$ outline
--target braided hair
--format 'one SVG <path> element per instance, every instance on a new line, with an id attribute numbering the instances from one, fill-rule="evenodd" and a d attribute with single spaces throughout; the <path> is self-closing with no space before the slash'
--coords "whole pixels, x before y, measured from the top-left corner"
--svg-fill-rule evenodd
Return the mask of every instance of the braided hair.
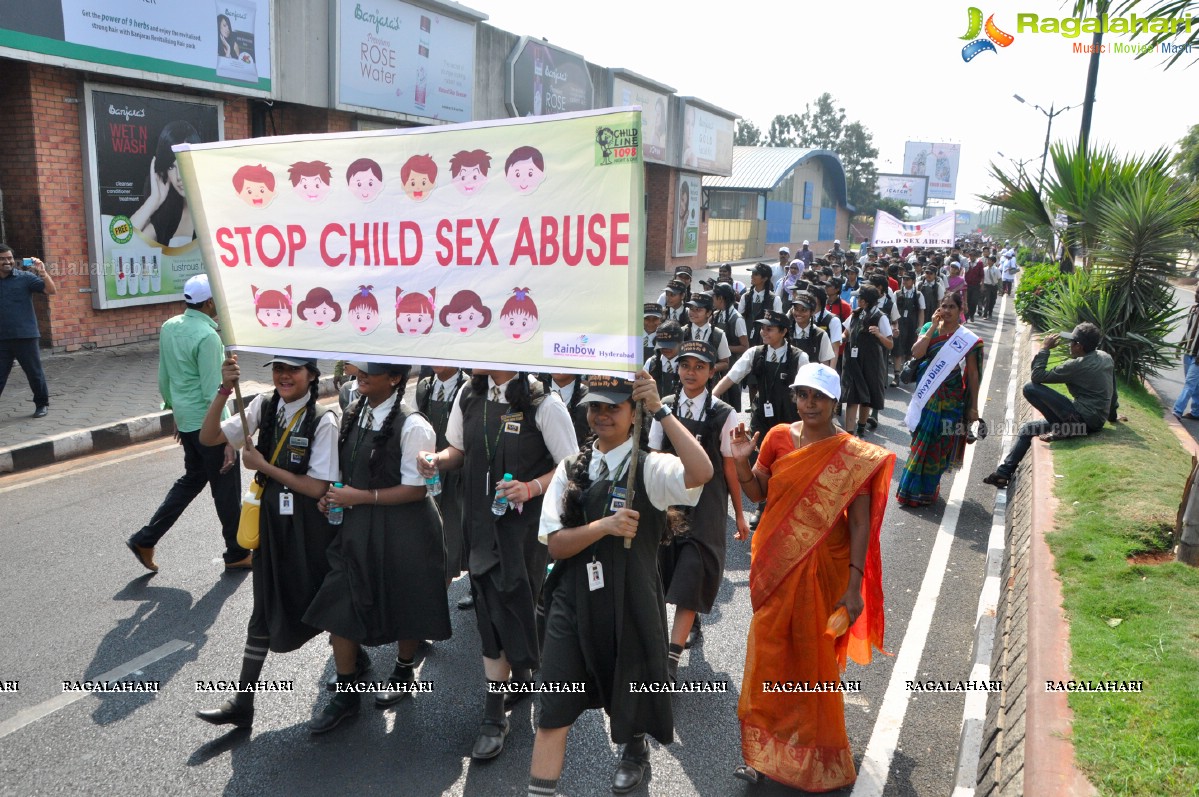
<path id="1" fill-rule="evenodd" d="M 271 397 L 262 403 L 259 415 L 259 435 L 255 447 L 269 464 L 274 453 L 273 448 L 278 445 L 277 428 L 278 414 L 283 401 L 276 388 Z M 306 369 L 312 374 L 313 378 L 309 386 L 307 402 L 303 410 L 304 415 L 298 434 L 312 441 L 317 419 L 315 409 L 319 393 L 320 370 L 314 365 L 305 365 Z M 308 446 L 296 471 L 302 473 L 306 471 L 312 448 Z M 258 484 L 265 485 L 267 478 L 260 470 L 254 478 Z M 264 430 L 270 430 L 269 434 L 264 434 Z"/>
<path id="2" fill-rule="evenodd" d="M 402 411 L 402 404 L 410 370 L 410 365 L 389 365 L 387 372 L 390 376 L 401 375 L 401 380 L 394 390 L 395 400 L 388 414 L 380 428 L 375 434 L 369 458 L 369 479 L 368 486 L 373 489 L 379 486 L 384 459 L 383 453 L 394 432 L 394 420 Z M 344 445 L 351 431 L 355 428 L 367 402 L 366 396 L 362 396 L 344 413 L 339 433 L 338 449 Z M 348 479 L 352 474 L 342 474 Z"/>

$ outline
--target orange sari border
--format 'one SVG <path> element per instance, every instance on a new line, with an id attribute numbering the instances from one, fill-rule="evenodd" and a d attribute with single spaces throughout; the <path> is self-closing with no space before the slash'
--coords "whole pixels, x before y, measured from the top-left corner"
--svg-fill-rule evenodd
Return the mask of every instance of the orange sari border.
<path id="1" fill-rule="evenodd" d="M 767 730 L 742 723 L 742 753 L 746 764 L 787 786 L 809 792 L 827 792 L 847 787 L 856 781 L 856 771 L 849 747 L 824 747 L 800 746 L 776 738 Z"/>
<path id="2" fill-rule="evenodd" d="M 852 627 L 835 642 L 840 669 L 845 670 L 847 656 L 863 666 L 872 660 L 872 647 L 886 654 L 883 644 L 884 626 L 881 555 L 880 547 L 881 527 L 889 495 L 889 487 L 896 455 L 844 432 L 790 452 L 776 460 L 771 467 L 771 486 L 784 492 L 779 499 L 768 503 L 753 541 L 750 578 L 751 603 L 756 612 L 795 567 L 803 561 L 826 538 L 838 520 L 846 515 L 849 504 L 865 484 L 870 483 L 870 536 L 861 593 L 866 607 Z"/>

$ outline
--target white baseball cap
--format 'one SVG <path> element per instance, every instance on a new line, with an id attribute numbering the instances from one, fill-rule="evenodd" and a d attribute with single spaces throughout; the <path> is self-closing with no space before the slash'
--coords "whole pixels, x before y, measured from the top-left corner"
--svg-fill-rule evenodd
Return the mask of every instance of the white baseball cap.
<path id="1" fill-rule="evenodd" d="M 820 363 L 809 363 L 800 367 L 790 388 L 805 387 L 811 387 L 821 392 L 835 401 L 840 399 L 841 391 L 841 381 L 836 371 L 828 366 Z"/>
<path id="2" fill-rule="evenodd" d="M 834 239 L 834 244 L 841 244 L 840 239 Z"/>
<path id="3" fill-rule="evenodd" d="M 183 295 L 186 302 L 190 304 L 201 304 L 209 299 L 213 296 L 208 277 L 206 274 L 200 274 L 192 277 L 186 281 L 184 288 Z"/>
<path id="4" fill-rule="evenodd" d="M 803 246 L 809 246 L 810 244 L 811 243 L 807 240 L 804 240 L 802 243 Z"/>
<path id="5" fill-rule="evenodd" d="M 785 246 L 781 246 L 778 251 L 781 255 L 783 253 L 790 254 L 790 252 L 789 248 Z"/>

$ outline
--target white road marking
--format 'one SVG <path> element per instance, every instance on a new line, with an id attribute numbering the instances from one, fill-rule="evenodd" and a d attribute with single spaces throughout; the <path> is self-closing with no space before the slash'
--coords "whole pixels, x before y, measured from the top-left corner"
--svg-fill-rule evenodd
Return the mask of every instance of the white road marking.
<path id="1" fill-rule="evenodd" d="M 969 445 L 966 449 L 962 466 L 954 479 L 930 558 L 904 637 L 897 654 L 891 677 L 862 761 L 852 797 L 882 797 L 911 694 L 906 690 L 905 682 L 916 678 L 944 577 L 977 446 Z M 978 396 L 988 396 L 990 381 L 998 358 L 991 356 L 987 361 Z M 1004 301 L 991 343 L 992 350 L 996 345 L 1002 331 L 1007 305 Z"/>
<path id="2" fill-rule="evenodd" d="M 0 740 L 5 737 L 93 693 L 87 692 L 65 692 L 39 704 L 23 710 L 0 724 Z M 151 664 L 179 651 L 191 647 L 192 643 L 176 639 L 166 643 L 146 653 L 107 672 L 89 679 L 96 682 L 119 681 Z"/>
<path id="3" fill-rule="evenodd" d="M 58 473 L 47 475 L 42 475 L 17 484 L 0 487 L 1 494 L 32 486 L 39 486 L 63 478 L 72 477 L 85 472 L 140 458 L 178 447 L 178 443 L 172 443 L 136 453 L 77 468 L 71 468 Z"/>

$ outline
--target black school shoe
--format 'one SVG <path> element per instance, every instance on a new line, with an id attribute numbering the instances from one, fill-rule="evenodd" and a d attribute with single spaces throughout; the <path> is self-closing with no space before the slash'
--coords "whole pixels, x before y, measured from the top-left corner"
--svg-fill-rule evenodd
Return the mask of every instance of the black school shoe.
<path id="1" fill-rule="evenodd" d="M 251 694 L 245 693 L 238 693 L 235 697 L 224 701 L 220 707 L 213 709 L 196 711 L 196 715 L 199 719 L 214 725 L 222 725 L 231 724 L 238 728 L 251 728 L 254 716 L 254 705 Z"/>
<path id="2" fill-rule="evenodd" d="M 311 735 L 318 735 L 326 733 L 334 729 L 346 719 L 359 713 L 361 705 L 360 695 L 355 692 L 337 692 L 320 714 L 308 723 L 308 729 Z"/>
<path id="3" fill-rule="evenodd" d="M 650 767 L 648 742 L 642 739 L 639 752 L 633 743 L 626 745 L 614 773 L 611 789 L 614 794 L 626 794 L 639 787 Z"/>

